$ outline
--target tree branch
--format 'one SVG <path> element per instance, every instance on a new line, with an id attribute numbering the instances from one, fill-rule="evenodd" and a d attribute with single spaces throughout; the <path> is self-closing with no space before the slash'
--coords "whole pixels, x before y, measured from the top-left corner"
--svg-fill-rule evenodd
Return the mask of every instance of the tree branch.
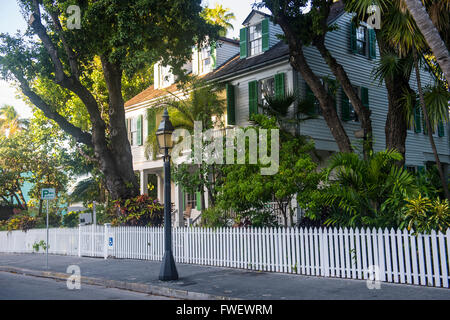
<path id="1" fill-rule="evenodd" d="M 88 133 L 83 131 L 79 128 L 67 121 L 67 119 L 62 116 L 51 107 L 37 94 L 30 88 L 27 82 L 23 77 L 16 73 L 14 73 L 15 77 L 19 81 L 21 90 L 30 100 L 35 106 L 42 110 L 45 116 L 50 119 L 54 120 L 60 127 L 63 130 L 75 138 L 77 142 L 82 143 L 88 146 L 93 148 L 92 139 L 92 135 Z"/>

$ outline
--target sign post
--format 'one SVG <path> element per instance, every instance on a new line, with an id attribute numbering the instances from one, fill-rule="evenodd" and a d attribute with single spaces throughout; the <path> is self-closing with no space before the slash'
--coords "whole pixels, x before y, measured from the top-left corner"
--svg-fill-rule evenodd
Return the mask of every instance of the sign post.
<path id="1" fill-rule="evenodd" d="M 48 270 L 48 258 L 49 238 L 49 200 L 51 200 L 55 199 L 56 195 L 55 189 L 53 188 L 44 188 L 46 189 L 41 189 L 41 198 L 42 200 L 46 200 L 47 204 L 46 228 L 46 267 Z"/>

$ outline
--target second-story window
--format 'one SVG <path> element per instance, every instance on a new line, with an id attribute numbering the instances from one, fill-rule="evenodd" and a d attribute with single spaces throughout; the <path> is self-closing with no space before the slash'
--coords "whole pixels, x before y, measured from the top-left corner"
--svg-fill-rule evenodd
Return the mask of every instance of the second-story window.
<path id="1" fill-rule="evenodd" d="M 211 64 L 211 49 L 208 45 L 208 47 L 202 49 L 201 53 L 202 63 L 202 72 L 206 72 L 209 68 Z"/>
<path id="2" fill-rule="evenodd" d="M 356 29 L 356 45 L 357 53 L 361 54 L 362 55 L 367 55 L 366 51 L 367 35 L 367 28 L 363 26 L 361 26 Z"/>
<path id="3" fill-rule="evenodd" d="M 250 55 L 254 55 L 258 54 L 262 52 L 262 25 L 263 24 L 259 23 L 257 24 L 249 27 L 249 33 Z"/>

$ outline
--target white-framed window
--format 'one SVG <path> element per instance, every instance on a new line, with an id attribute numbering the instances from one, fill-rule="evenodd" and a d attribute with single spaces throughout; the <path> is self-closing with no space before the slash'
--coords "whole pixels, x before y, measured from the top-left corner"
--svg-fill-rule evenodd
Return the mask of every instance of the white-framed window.
<path id="1" fill-rule="evenodd" d="M 204 72 L 208 71 L 211 65 L 211 47 L 209 46 L 202 48 L 201 54 L 203 71 Z"/>
<path id="2" fill-rule="evenodd" d="M 262 52 L 262 22 L 257 24 L 249 27 L 249 36 L 250 56 L 252 56 L 258 54 Z"/>
<path id="3" fill-rule="evenodd" d="M 155 83 L 155 87 L 158 88 L 162 88 L 167 87 L 173 84 L 175 79 L 170 66 L 164 66 L 160 63 L 159 62 L 156 66 Z"/>
<path id="4" fill-rule="evenodd" d="M 274 77 L 270 77 L 270 78 L 263 79 L 258 81 L 259 89 L 258 87 L 259 93 L 259 103 L 263 105 L 267 104 L 265 97 L 266 96 L 274 97 L 275 93 L 275 81 Z"/>
<path id="5" fill-rule="evenodd" d="M 367 31 L 367 27 L 363 26 L 358 26 L 360 27 L 356 28 L 356 52 L 362 55 L 367 55 L 367 44 L 368 40 Z"/>
<path id="6" fill-rule="evenodd" d="M 197 201 L 196 197 L 196 193 L 191 194 L 186 192 L 185 195 L 185 202 L 186 208 L 190 206 L 191 208 L 195 209 L 196 207 Z"/>
<path id="7" fill-rule="evenodd" d="M 130 119 L 129 120 L 129 137 L 131 146 L 133 146 L 137 144 L 137 133 L 138 135 L 137 128 L 137 120 L 136 118 L 132 118 Z"/>

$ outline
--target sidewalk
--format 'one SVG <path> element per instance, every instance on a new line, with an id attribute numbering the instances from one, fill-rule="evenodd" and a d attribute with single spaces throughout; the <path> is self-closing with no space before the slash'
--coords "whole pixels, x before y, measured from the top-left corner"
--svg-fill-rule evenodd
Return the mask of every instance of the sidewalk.
<path id="1" fill-rule="evenodd" d="M 320 299 L 333 300 L 360 299 L 415 299 L 450 300 L 450 290 L 446 289 L 395 284 L 381 283 L 381 289 L 369 290 L 366 285 L 366 281 L 283 274 L 279 273 L 259 272 L 235 269 L 183 264 L 177 264 L 180 280 L 172 282 L 163 282 L 158 280 L 160 262 L 135 260 L 107 259 L 49 255 L 49 272 L 46 272 L 45 261 L 45 254 L 0 254 L 0 271 L 5 271 L 57 278 L 67 277 L 66 270 L 69 265 L 77 265 L 81 268 L 82 282 L 163 295 L 179 298 L 194 299 Z"/>

